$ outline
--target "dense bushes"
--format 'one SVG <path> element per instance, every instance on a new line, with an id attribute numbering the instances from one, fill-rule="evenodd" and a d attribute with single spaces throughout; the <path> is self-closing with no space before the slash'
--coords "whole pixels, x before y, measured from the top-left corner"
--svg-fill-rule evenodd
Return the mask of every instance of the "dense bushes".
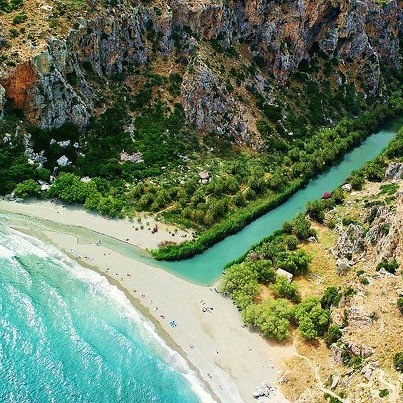
<path id="1" fill-rule="evenodd" d="M 275 283 L 271 287 L 273 294 L 277 297 L 281 298 L 285 298 L 293 302 L 299 302 L 301 298 L 297 288 L 296 284 L 288 281 L 285 277 L 281 276 L 277 276 Z"/>
<path id="2" fill-rule="evenodd" d="M 14 193 L 16 197 L 24 198 L 35 197 L 39 197 L 41 193 L 41 189 L 39 185 L 35 180 L 29 179 L 17 185 L 16 189 L 15 189 Z"/>
<path id="3" fill-rule="evenodd" d="M 325 309 L 329 309 L 332 307 L 337 307 L 340 301 L 341 297 L 341 295 L 336 287 L 331 286 L 326 289 L 321 299 L 321 307 Z"/>
<path id="4" fill-rule="evenodd" d="M 252 304 L 253 300 L 257 295 L 259 291 L 258 274 L 252 264 L 244 262 L 240 264 L 231 266 L 226 272 L 221 283 L 220 287 L 224 294 L 228 294 L 232 297 L 236 305 L 241 309 L 245 309 L 248 305 Z"/>
<path id="5" fill-rule="evenodd" d="M 9 12 L 17 10 L 21 8 L 23 4 L 23 0 L 0 0 L 0 11 L 7 12 Z"/>
<path id="6" fill-rule="evenodd" d="M 265 337 L 281 341 L 286 339 L 290 336 L 289 327 L 291 315 L 290 303 L 286 300 L 282 299 L 272 300 L 274 299 L 267 299 L 261 304 L 252 304 L 246 307 L 246 309 L 241 313 L 246 324 L 257 328 Z"/>
<path id="7" fill-rule="evenodd" d="M 231 216 L 215 225 L 206 231 L 194 242 L 186 242 L 179 245 L 172 245 L 152 251 L 153 257 L 159 260 L 175 260 L 188 258 L 204 251 L 209 247 L 223 239 L 230 234 L 236 233 L 259 216 L 281 204 L 295 192 L 301 186 L 300 182 L 289 187 L 286 192 L 282 193 L 262 202 L 259 205 L 257 202 L 241 210 L 233 212 Z"/>
<path id="8" fill-rule="evenodd" d="M 320 172 L 342 155 L 361 141 L 387 118 L 399 113 L 403 108 L 403 104 L 400 92 L 396 92 L 387 105 L 377 106 L 374 110 L 365 113 L 359 118 L 355 120 L 344 119 L 334 128 L 321 129 L 308 140 L 295 143 L 295 147 L 288 152 L 281 162 L 282 168 L 276 167 L 270 179 L 265 182 L 258 178 L 250 183 L 257 190 L 250 189 L 255 195 L 262 194 L 263 201 L 250 203 L 235 212 L 231 211 L 231 215 L 209 229 L 194 243 L 166 247 L 154 252 L 154 257 L 158 259 L 173 260 L 187 258 L 204 250 L 228 235 L 237 231 L 256 218 L 284 201 L 304 184 L 310 178 Z M 351 181 L 353 188 L 359 189 L 363 182 L 365 176 L 378 180 L 381 174 L 380 167 L 383 165 L 378 162 L 366 165 L 366 174 L 353 174 Z M 341 203 L 343 194 L 339 190 L 332 199 L 327 202 L 319 202 L 310 209 L 312 214 L 320 221 L 323 217 L 323 211 L 329 208 L 332 203 Z M 302 223 L 295 233 L 300 239 L 309 236 Z M 397 139 L 391 145 L 392 152 L 398 152 L 401 141 Z M 290 170 L 284 169 L 288 157 L 293 161 Z M 267 189 L 277 192 L 267 196 Z M 276 178 L 281 178 L 278 184 Z"/>
<path id="9" fill-rule="evenodd" d="M 49 192 L 49 197 L 55 197 L 66 203 L 73 204 L 84 204 L 85 208 L 99 212 L 100 214 L 112 217 L 122 217 L 125 204 L 119 194 L 111 188 L 109 183 L 101 180 L 81 181 L 79 177 L 72 173 L 62 173 L 50 187 Z"/>
<path id="10" fill-rule="evenodd" d="M 286 339 L 290 334 L 291 325 L 294 325 L 306 340 L 324 336 L 329 344 L 340 337 L 340 331 L 337 327 L 330 324 L 330 308 L 337 305 L 340 297 L 337 289 L 333 287 L 328 288 L 321 299 L 315 298 L 307 298 L 301 302 L 300 294 L 295 283 L 289 282 L 287 278 L 276 274 L 274 269 L 282 267 L 290 271 L 290 264 L 286 267 L 283 262 L 291 262 L 299 268 L 293 272 L 296 276 L 307 272 L 310 257 L 301 248 L 294 251 L 287 250 L 287 239 L 291 236 L 278 231 L 254 247 L 252 251 L 235 263 L 228 266 L 220 284 L 221 291 L 232 298 L 242 313 L 245 323 L 256 328 L 267 337 L 280 341 Z M 259 283 L 266 286 L 274 298 L 265 298 L 263 302 L 259 303 L 259 295 L 262 289 Z M 285 229 L 292 231 L 294 220 Z"/>
<path id="11" fill-rule="evenodd" d="M 319 299 L 311 297 L 309 297 L 295 307 L 293 315 L 298 326 L 299 333 L 306 339 L 313 339 L 324 335 L 328 328 L 330 317 L 329 311 L 321 307 Z"/>

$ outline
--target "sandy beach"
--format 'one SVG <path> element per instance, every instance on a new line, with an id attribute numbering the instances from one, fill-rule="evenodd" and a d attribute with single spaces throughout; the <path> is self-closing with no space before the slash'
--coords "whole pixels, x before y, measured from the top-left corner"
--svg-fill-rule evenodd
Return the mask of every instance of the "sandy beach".
<path id="1" fill-rule="evenodd" d="M 41 238 L 45 237 L 52 243 L 87 266 L 92 267 L 126 292 L 135 306 L 143 306 L 142 312 L 152 319 L 165 340 L 185 357 L 219 401 L 231 403 L 257 401 L 251 396 L 257 387 L 264 383 L 275 385 L 281 363 L 294 354 L 293 346 L 272 345 L 256 334 L 251 332 L 243 326 L 241 316 L 231 301 L 215 291 L 215 287 L 205 287 L 193 284 L 159 268 L 150 266 L 122 255 L 95 242 L 87 243 L 78 242 L 78 236 L 49 229 L 41 232 Z M 135 231 L 129 221 L 111 221 L 78 209 L 63 208 L 46 202 L 22 204 L 1 201 L 0 210 L 23 214 L 40 219 L 56 222 L 60 224 L 77 225 L 129 242 L 140 247 L 152 248 L 171 234 L 164 224 L 159 226 L 165 228 L 154 235 L 146 229 L 142 231 Z M 286 401 L 277 387 L 277 394 L 266 401 L 282 403 Z M 186 234 L 179 232 L 174 236 Z"/>
<path id="2" fill-rule="evenodd" d="M 0 210 L 3 210 L 65 225 L 72 225 L 88 229 L 120 240 L 136 246 L 143 250 L 154 249 L 158 248 L 159 243 L 169 241 L 179 243 L 192 239 L 192 235 L 191 231 L 184 231 L 171 225 L 163 224 L 158 221 L 152 216 L 139 216 L 141 220 L 140 223 L 136 218 L 131 221 L 127 219 L 122 220 L 103 217 L 97 214 L 89 212 L 79 207 L 66 207 L 61 204 L 56 204 L 49 201 L 40 201 L 19 203 L 0 200 Z M 155 227 L 159 228 L 157 232 L 152 231 Z"/>

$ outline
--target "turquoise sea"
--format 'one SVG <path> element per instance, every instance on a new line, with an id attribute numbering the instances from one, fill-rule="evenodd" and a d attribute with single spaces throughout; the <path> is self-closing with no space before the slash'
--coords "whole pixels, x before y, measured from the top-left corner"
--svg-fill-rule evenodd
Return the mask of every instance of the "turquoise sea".
<path id="1" fill-rule="evenodd" d="M 209 402 L 213 400 L 182 356 L 168 346 L 155 330 L 154 326 L 135 309 L 120 290 L 94 271 L 82 267 L 51 246 L 9 228 L 7 216 L 0 216 L 0 402 L 46 402 L 147 403 L 152 402 L 177 403 Z M 353 169 L 357 169 L 382 151 L 403 123 L 403 117 L 398 117 L 371 136 L 327 172 L 316 178 L 282 205 L 253 222 L 237 234 L 230 236 L 202 254 L 181 262 L 156 262 L 140 253 L 136 248 L 114 239 L 94 235 L 106 246 L 134 259 L 157 265 L 191 281 L 205 285 L 210 284 L 219 277 L 225 264 L 245 252 L 251 245 L 272 232 L 305 208 L 306 203 L 341 184 Z M 59 226 L 49 223 L 36 223 L 53 229 L 77 233 L 89 239 L 94 236 L 91 232 L 80 228 Z M 25 225 L 27 218 L 18 217 L 20 227 Z"/>
<path id="2" fill-rule="evenodd" d="M 188 403 L 212 401 L 195 374 L 180 355 L 166 345 L 156 332 L 153 325 L 133 307 L 122 292 L 97 273 L 78 265 L 60 252 L 38 240 L 2 226 L 0 230 L 0 402 L 75 402 L 140 402 Z"/>

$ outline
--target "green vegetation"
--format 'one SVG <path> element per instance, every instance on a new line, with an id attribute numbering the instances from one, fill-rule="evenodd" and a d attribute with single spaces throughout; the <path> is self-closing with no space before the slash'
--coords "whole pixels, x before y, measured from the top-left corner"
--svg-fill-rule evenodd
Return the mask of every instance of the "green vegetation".
<path id="1" fill-rule="evenodd" d="M 224 294 L 231 296 L 238 308 L 243 309 L 250 305 L 259 292 L 258 274 L 254 269 L 253 265 L 249 263 L 244 262 L 238 265 L 234 265 L 227 269 L 225 276 L 223 278 L 221 285 L 221 289 Z"/>
<path id="2" fill-rule="evenodd" d="M 397 269 L 398 269 L 399 265 L 396 259 L 390 260 L 390 261 L 385 258 L 377 265 L 376 270 L 377 271 L 383 269 L 392 274 L 395 274 Z"/>
<path id="3" fill-rule="evenodd" d="M 320 304 L 320 299 L 309 297 L 295 307 L 293 313 L 295 320 L 298 325 L 298 331 L 305 339 L 314 339 L 325 334 L 328 328 L 330 319 L 330 314 L 328 310 L 322 308 Z"/>
<path id="4" fill-rule="evenodd" d="M 246 324 L 256 328 L 267 337 L 280 341 L 284 340 L 289 337 L 291 327 L 295 326 L 300 334 L 305 338 L 309 340 L 322 337 L 330 344 L 338 340 L 341 335 L 340 329 L 330 323 L 330 315 L 329 310 L 331 306 L 336 306 L 340 297 L 337 289 L 333 287 L 327 289 L 322 299 L 314 298 L 308 298 L 301 301 L 300 294 L 295 283 L 289 281 L 284 276 L 276 275 L 275 270 L 279 268 L 287 269 L 295 275 L 303 275 L 307 272 L 310 258 L 301 248 L 294 251 L 287 250 L 287 241 L 291 235 L 278 230 L 276 233 L 263 240 L 246 255 L 237 262 L 228 265 L 220 284 L 220 290 L 226 295 L 230 296 L 241 311 Z M 294 230 L 296 223 L 301 223 L 306 218 L 298 216 L 291 222 L 284 225 L 285 229 L 290 233 Z M 263 286 L 268 287 L 274 298 L 267 298 L 259 303 L 259 295 Z M 308 232 L 311 227 L 304 224 Z"/>
<path id="5" fill-rule="evenodd" d="M 399 352 L 395 354 L 393 358 L 393 362 L 394 368 L 398 371 L 403 373 L 403 352 Z"/>
<path id="6" fill-rule="evenodd" d="M 26 21 L 28 18 L 28 17 L 25 13 L 21 13 L 14 17 L 12 21 L 13 25 L 17 25 L 22 23 Z"/>
<path id="7" fill-rule="evenodd" d="M 299 214 L 290 222 L 284 222 L 281 231 L 277 231 L 255 245 L 243 256 L 227 265 L 221 284 L 221 290 L 235 300 L 242 313 L 245 323 L 257 329 L 267 337 L 280 341 L 289 337 L 291 328 L 295 327 L 300 335 L 309 340 L 321 337 L 328 346 L 339 341 L 342 335 L 341 329 L 330 321 L 330 310 L 339 305 L 340 300 L 343 296 L 347 299 L 356 293 L 355 289 L 350 286 L 342 290 L 330 285 L 320 298 L 308 297 L 301 301 L 299 293 L 295 283 L 290 283 L 283 277 L 275 276 L 275 269 L 282 268 L 297 276 L 302 276 L 306 274 L 309 268 L 310 257 L 303 250 L 298 248 L 299 244 L 315 233 L 311 228 L 311 224 L 304 214 Z M 307 204 L 307 212 L 314 220 L 323 221 L 325 212 L 345 199 L 343 192 L 340 188 L 335 190 L 329 199 L 311 202 Z M 395 150 L 399 148 L 403 138 L 403 128 L 382 154 L 375 159 L 376 165 L 386 167 L 386 162 L 391 150 Z M 384 260 L 378 264 L 377 271 L 382 268 L 394 274 L 398 268 L 398 263 L 394 260 Z M 344 361 L 347 365 L 354 367 L 361 367 L 363 362 L 360 357 L 354 357 L 346 349 Z M 374 162 L 370 162 L 354 174 L 368 180 L 377 180 L 376 176 L 368 175 L 368 167 L 372 170 Z M 403 371 L 403 353 L 395 354 L 394 365 L 397 370 Z M 258 262 L 264 262 L 263 267 L 270 271 L 267 281 L 263 281 L 258 266 Z M 267 287 L 273 297 L 267 297 L 261 301 L 262 287 Z M 228 287 L 227 275 L 232 279 L 240 277 L 244 280 L 237 283 L 242 286 L 236 286 L 237 282 L 231 281 L 232 287 Z M 396 191 L 394 186 L 381 187 L 381 192 L 387 194 Z M 399 298 L 397 302 L 398 309 L 403 313 L 403 298 Z M 246 284 L 253 290 L 253 294 L 248 294 L 248 288 Z M 362 270 L 356 273 L 360 276 L 366 273 Z M 362 277 L 364 283 L 368 283 L 367 277 Z M 244 274 L 246 266 L 248 277 Z M 237 303 L 241 299 L 241 304 Z"/>
<path id="8" fill-rule="evenodd" d="M 328 329 L 323 338 L 327 346 L 329 346 L 334 343 L 335 343 L 341 338 L 342 334 L 342 333 L 339 327 L 333 324 L 331 324 Z"/>
<path id="9" fill-rule="evenodd" d="M 285 277 L 281 276 L 277 276 L 275 282 L 271 287 L 272 292 L 276 298 L 285 298 L 293 302 L 299 302 L 301 299 L 300 295 L 297 289 L 296 284 L 288 281 Z"/>
<path id="10" fill-rule="evenodd" d="M 23 5 L 23 0 L 0 0 L 0 11 L 7 12 L 15 11 L 16 10 L 20 9 Z"/>
<path id="11" fill-rule="evenodd" d="M 308 179 L 320 172 L 344 153 L 364 139 L 382 121 L 390 116 L 388 108 L 378 106 L 373 112 L 364 114 L 359 118 L 353 121 L 344 118 L 336 127 L 329 129 L 321 129 L 308 140 L 304 142 L 303 149 L 298 147 L 299 141 L 295 141 L 295 147 L 290 148 L 284 158 L 279 160 L 269 179 L 264 178 L 262 174 L 254 180 L 249 181 L 248 193 L 243 193 L 244 197 L 239 207 L 231 202 L 240 199 L 235 197 L 229 199 L 226 208 L 221 210 L 222 215 L 215 216 L 215 220 L 209 219 L 203 225 L 216 222 L 209 228 L 194 242 L 186 242 L 180 245 L 171 245 L 152 252 L 155 258 L 161 260 L 174 260 L 187 258 L 201 252 L 227 236 L 238 231 L 253 220 L 283 202 L 306 183 Z M 381 158 L 366 165 L 363 171 L 353 174 L 351 180 L 353 188 L 359 188 L 365 179 L 374 180 L 379 180 L 383 173 L 383 162 Z M 310 213 L 319 221 L 323 219 L 324 212 L 336 204 L 342 202 L 342 192 L 338 191 L 329 201 L 325 200 L 316 202 L 310 206 Z M 197 207 L 198 213 L 192 218 L 191 213 L 196 205 L 188 210 L 185 206 L 184 215 L 193 222 L 195 217 L 206 217 L 205 210 L 200 211 L 204 204 L 200 197 Z M 396 94 L 390 101 L 392 115 L 399 112 L 403 105 L 400 95 Z M 402 132 L 395 141 L 392 150 L 399 150 Z M 301 226 L 296 234 L 300 239 L 305 237 L 304 230 Z M 252 194 L 252 199 L 248 199 L 247 194 Z M 326 153 L 322 152 L 326 147 Z"/>
<path id="12" fill-rule="evenodd" d="M 178 72 L 163 77 L 145 68 L 142 74 L 143 82 L 136 95 L 123 83 L 116 84 L 114 105 L 97 118 L 92 119 L 90 126 L 81 134 L 76 127 L 67 124 L 58 129 L 46 130 L 30 127 L 33 148 L 36 153 L 44 152 L 46 163 L 13 167 L 19 161 L 24 162 L 24 147 L 5 147 L 0 158 L 0 167 L 5 166 L 4 180 L 0 187 L 0 193 L 10 193 L 19 183 L 29 179 L 47 181 L 59 158 L 65 154 L 70 164 L 56 169 L 56 181 L 49 192 L 41 192 L 42 196 L 59 197 L 63 202 L 83 204 L 87 209 L 114 216 L 131 216 L 136 211 L 146 211 L 160 214 L 163 220 L 195 229 L 198 235 L 197 241 L 167 246 L 153 252 L 154 258 L 169 260 L 183 259 L 201 252 L 227 236 L 238 231 L 253 220 L 282 203 L 305 184 L 312 177 L 325 169 L 363 139 L 382 122 L 400 111 L 403 104 L 400 93 L 394 94 L 386 105 L 378 106 L 354 120 L 343 119 L 333 128 L 323 128 L 306 137 L 270 137 L 269 153 L 241 152 L 237 154 L 227 153 L 232 145 L 226 136 L 206 136 L 202 140 L 187 126 L 181 105 L 174 102 L 180 90 L 181 76 Z M 287 252 L 295 251 L 297 241 L 314 235 L 303 219 L 297 219 L 287 241 Z M 335 192 L 330 199 L 313 203 L 308 207 L 309 215 L 319 221 L 323 220 L 324 212 L 342 200 L 342 193 Z M 296 275 L 305 269 L 299 254 L 283 255 L 282 266 Z M 279 117 L 282 106 L 265 105 L 267 118 L 274 120 Z M 381 162 L 367 167 L 367 176 L 378 178 Z M 199 173 L 204 170 L 210 174 L 210 181 L 200 184 Z M 59 179 L 63 173 L 76 175 L 72 183 Z M 173 98 L 163 103 L 160 92 L 162 88 Z M 89 79 L 94 75 L 89 66 L 83 66 Z M 128 111 L 134 112 L 134 121 L 130 122 Z M 74 84 L 78 78 L 72 75 L 68 80 Z M 80 182 L 83 177 L 91 178 L 90 182 Z M 60 145 L 67 139 L 71 140 L 68 145 Z M 265 120 L 259 126 L 268 128 Z M 396 145 L 393 152 L 397 152 L 400 145 Z"/>
<path id="13" fill-rule="evenodd" d="M 397 191 L 399 187 L 400 186 L 396 183 L 392 183 L 388 184 L 385 184 L 380 186 L 380 190 L 379 195 L 385 194 L 390 196 L 395 194 Z"/>
<path id="14" fill-rule="evenodd" d="M 384 397 L 388 396 L 390 392 L 389 391 L 388 389 L 381 389 L 379 392 L 379 397 L 383 398 Z"/>
<path id="15" fill-rule="evenodd" d="M 30 180 L 26 180 L 23 182 L 18 184 L 14 192 L 16 197 L 25 198 L 35 197 L 39 197 L 41 193 L 41 189 L 38 183 L 32 179 L 28 179 Z"/>
<path id="16" fill-rule="evenodd" d="M 245 323 L 258 329 L 265 337 L 281 341 L 286 339 L 290 336 L 289 327 L 290 321 L 292 314 L 290 305 L 288 301 L 283 299 L 271 300 L 273 299 L 268 299 L 261 304 L 254 304 L 248 305 L 242 314 Z"/>
<path id="17" fill-rule="evenodd" d="M 399 297 L 397 301 L 397 306 L 401 314 L 403 315 L 403 297 Z"/>
<path id="18" fill-rule="evenodd" d="M 321 299 L 321 307 L 325 309 L 329 309 L 332 307 L 338 307 L 341 297 L 341 295 L 336 287 L 329 286 L 325 291 Z"/>

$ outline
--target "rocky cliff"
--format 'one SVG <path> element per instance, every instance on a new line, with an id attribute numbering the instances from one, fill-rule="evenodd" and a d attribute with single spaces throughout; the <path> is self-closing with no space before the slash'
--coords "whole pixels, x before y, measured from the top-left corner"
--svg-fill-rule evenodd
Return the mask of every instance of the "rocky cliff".
<path id="1" fill-rule="evenodd" d="M 241 56 L 238 60 L 248 59 L 257 63 L 258 69 L 252 72 L 249 83 L 268 104 L 276 104 L 276 99 L 271 92 L 283 84 L 300 68 L 303 61 L 309 62 L 319 54 L 323 60 L 334 60 L 336 68 L 334 78 L 337 84 L 350 82 L 366 96 L 382 94 L 383 81 L 381 65 L 400 70 L 399 39 L 402 35 L 402 3 L 395 0 L 381 4 L 371 0 L 268 1 L 264 0 L 238 1 L 227 0 L 194 2 L 187 0 L 172 0 L 144 5 L 133 1 L 115 2 L 120 4 L 104 7 L 92 0 L 88 0 L 94 12 L 87 18 L 78 17 L 71 21 L 71 29 L 67 34 L 48 38 L 45 49 L 12 67 L 1 66 L 0 85 L 5 88 L 7 98 L 17 107 L 23 109 L 29 121 L 44 128 L 59 127 L 68 121 L 84 127 L 104 93 L 99 84 L 103 83 L 106 89 L 109 81 L 118 77 L 138 74 L 138 69 L 157 57 L 172 59 L 174 64 L 181 55 L 184 67 L 180 101 L 184 107 L 188 121 L 197 129 L 225 133 L 248 140 L 248 131 L 255 131 L 255 122 L 245 118 L 244 110 L 249 107 L 238 87 L 231 96 L 225 82 L 228 72 L 217 66 L 217 48 L 224 55 L 234 52 Z"/>

